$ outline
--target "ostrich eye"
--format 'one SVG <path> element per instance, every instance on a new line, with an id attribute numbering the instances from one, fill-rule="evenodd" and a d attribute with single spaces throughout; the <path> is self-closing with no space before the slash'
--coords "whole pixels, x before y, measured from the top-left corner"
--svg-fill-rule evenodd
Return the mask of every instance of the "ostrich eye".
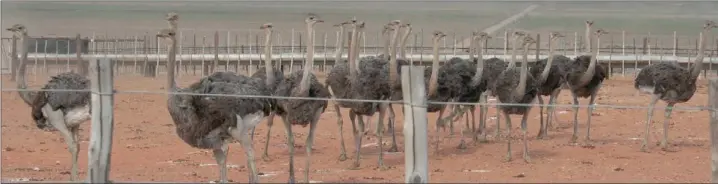
<path id="1" fill-rule="evenodd" d="M 172 32 L 171 32 L 169 33 L 168 34 L 168 35 L 173 36 L 176 34 Z"/>

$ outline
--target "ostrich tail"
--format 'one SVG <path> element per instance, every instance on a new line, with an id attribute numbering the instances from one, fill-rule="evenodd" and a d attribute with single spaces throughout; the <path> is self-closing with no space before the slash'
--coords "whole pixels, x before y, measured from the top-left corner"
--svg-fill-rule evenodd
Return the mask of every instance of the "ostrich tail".
<path id="1" fill-rule="evenodd" d="M 32 107 L 31 114 L 31 115 L 34 121 L 35 119 L 36 126 L 41 129 L 45 129 L 51 126 L 46 119 L 42 112 L 42 108 L 47 104 L 48 100 L 45 94 L 47 92 L 41 91 L 36 94 L 37 99 L 36 97 L 31 103 L 27 103 Z M 21 96 L 23 96 L 22 93 Z"/>

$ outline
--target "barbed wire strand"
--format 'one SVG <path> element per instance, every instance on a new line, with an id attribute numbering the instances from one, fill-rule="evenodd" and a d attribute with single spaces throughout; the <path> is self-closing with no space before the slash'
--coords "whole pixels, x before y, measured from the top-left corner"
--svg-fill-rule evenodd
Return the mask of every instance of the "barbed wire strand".
<path id="1" fill-rule="evenodd" d="M 597 108 L 622 109 L 647 109 L 651 108 L 647 106 L 629 105 L 599 104 L 595 104 L 591 106 L 587 104 L 582 105 L 564 104 L 545 104 L 531 103 L 527 104 L 521 103 L 495 103 L 451 102 L 427 101 L 426 105 L 407 104 L 402 100 L 393 101 L 389 100 L 348 99 L 338 98 L 300 97 L 284 96 L 249 95 L 227 94 L 191 93 L 181 92 L 154 91 L 140 90 L 116 90 L 111 93 L 98 93 L 87 90 L 52 89 L 13 89 L 3 88 L 2 91 L 7 92 L 23 91 L 34 92 L 42 91 L 49 92 L 83 92 L 102 95 L 125 94 L 145 94 L 168 95 L 180 95 L 201 96 L 224 97 L 251 98 L 265 98 L 281 100 L 315 100 L 330 101 L 353 102 L 376 103 L 386 103 L 406 105 L 417 107 L 426 107 L 431 104 L 450 105 L 472 106 L 476 105 L 501 106 L 528 107 L 539 107 L 537 106 L 568 108 L 573 107 L 586 108 L 590 107 Z M 672 110 L 695 111 L 716 111 L 716 109 L 706 106 L 673 106 Z M 655 106 L 654 109 L 666 109 L 668 106 Z"/>

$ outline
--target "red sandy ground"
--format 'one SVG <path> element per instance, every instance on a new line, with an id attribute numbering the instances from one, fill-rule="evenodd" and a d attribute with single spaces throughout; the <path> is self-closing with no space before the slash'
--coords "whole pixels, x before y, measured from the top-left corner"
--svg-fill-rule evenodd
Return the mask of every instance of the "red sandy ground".
<path id="1" fill-rule="evenodd" d="M 572 111 L 566 108 L 557 109 L 560 128 L 550 131 L 548 140 L 535 140 L 539 125 L 538 109 L 534 108 L 529 118 L 530 138 L 529 145 L 532 163 L 524 163 L 521 158 L 519 116 L 512 117 L 514 137 L 513 162 L 503 162 L 506 151 L 506 138 L 475 146 L 471 145 L 467 150 L 457 150 L 458 136 L 443 141 L 439 152 L 435 154 L 433 144 L 429 148 L 429 169 L 430 181 L 437 182 L 708 182 L 710 173 L 709 154 L 708 111 L 674 111 L 669 133 L 670 144 L 675 151 L 662 151 L 656 144 L 662 134 L 663 111 L 656 108 L 652 130 L 650 153 L 639 152 L 646 114 L 646 109 L 617 109 L 599 108 L 594 111 L 592 133 L 596 148 L 587 148 L 570 144 Z M 115 181 L 183 181 L 206 182 L 218 179 L 218 171 L 210 151 L 191 148 L 179 139 L 166 109 L 166 96 L 153 94 L 117 94 L 115 100 L 115 127 L 111 177 Z M 22 178 L 47 181 L 69 180 L 70 155 L 62 138 L 57 132 L 44 132 L 37 129 L 31 120 L 28 107 L 22 103 L 15 92 L 4 92 L 2 96 L 2 181 Z M 360 170 L 347 170 L 354 156 L 353 136 L 348 118 L 344 118 L 344 134 L 350 161 L 338 162 L 339 143 L 335 113 L 331 107 L 323 114 L 316 136 L 310 175 L 311 180 L 325 182 L 404 182 L 402 115 L 397 105 L 399 153 L 386 155 L 385 162 L 391 169 L 387 171 L 376 170 L 378 150 L 373 136 L 368 136 L 362 144 L 370 144 L 362 149 L 362 165 Z M 285 136 L 279 117 L 273 127 L 270 150 L 272 161 L 266 162 L 261 159 L 267 126 L 261 123 L 256 130 L 255 154 L 259 170 L 266 175 L 261 177 L 261 182 L 287 182 L 288 155 Z M 645 95 L 636 96 L 631 77 L 615 77 L 603 84 L 597 100 L 597 104 L 646 105 L 649 97 Z M 139 90 L 164 91 L 165 78 L 151 79 L 132 76 L 120 76 L 115 83 L 117 90 Z M 231 143 L 228 176 L 233 181 L 246 182 L 248 177 L 244 153 L 238 143 Z M 303 181 L 303 168 L 305 159 L 304 142 L 309 129 L 295 126 L 297 181 Z M 86 172 L 89 122 L 81 127 L 80 175 L 84 179 Z M 700 80 L 698 91 L 690 102 L 679 106 L 701 106 L 707 102 L 706 80 Z M 579 110 L 580 142 L 585 135 L 586 109 Z M 436 141 L 435 114 L 429 113 L 430 142 Z M 564 91 L 559 98 L 559 104 L 567 104 L 571 101 L 568 91 Z M 185 86 L 198 77 L 185 77 L 180 80 L 180 86 Z M 5 87 L 13 88 L 8 76 L 4 76 Z M 488 120 L 489 127 L 492 131 L 496 120 Z M 494 108 L 489 108 L 489 115 L 494 116 Z M 36 81 L 46 81 L 42 75 Z M 463 126 L 463 119 L 456 126 Z M 584 105 L 588 100 L 582 99 Z"/>

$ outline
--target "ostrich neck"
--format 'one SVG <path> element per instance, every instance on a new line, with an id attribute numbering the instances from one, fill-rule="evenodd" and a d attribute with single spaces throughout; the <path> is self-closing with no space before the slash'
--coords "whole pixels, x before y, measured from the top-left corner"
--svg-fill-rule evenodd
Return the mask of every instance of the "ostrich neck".
<path id="1" fill-rule="evenodd" d="M 469 61 L 472 62 L 475 60 L 475 51 L 476 47 L 475 45 L 476 39 L 472 38 L 470 38 L 469 47 Z"/>
<path id="2" fill-rule="evenodd" d="M 300 84 L 300 90 L 298 95 L 301 96 L 308 96 L 308 92 L 310 87 L 310 75 L 312 68 L 312 67 L 314 60 L 314 42 L 313 25 L 309 24 L 307 24 L 307 49 L 307 53 L 305 61 L 304 66 L 302 77 Z"/>
<path id="3" fill-rule="evenodd" d="M 477 86 L 480 82 L 482 78 L 483 74 L 483 68 L 484 64 L 483 55 L 483 48 L 482 50 L 483 44 L 482 46 L 481 41 L 483 40 L 479 39 L 479 43 L 474 43 L 475 51 L 478 52 L 478 57 L 476 58 L 478 62 L 477 61 L 476 71 L 473 82 L 473 86 Z M 474 59 L 473 58 L 469 61 L 472 62 L 473 62 Z M 473 52 L 471 55 L 473 56 Z M 472 41 L 473 43 L 473 38 Z"/>
<path id="4" fill-rule="evenodd" d="M 398 34 L 399 30 L 400 29 L 396 28 L 392 35 L 392 42 L 391 46 L 392 48 L 389 60 L 389 73 L 390 85 L 396 85 L 396 81 L 398 77 L 397 70 L 397 53 L 396 51 L 398 43 Z"/>
<path id="5" fill-rule="evenodd" d="M 438 79 L 439 59 L 439 40 L 441 39 L 434 39 L 433 48 L 433 54 L 432 69 L 430 79 L 429 81 L 428 96 L 433 96 L 437 91 L 438 83 Z"/>
<path id="6" fill-rule="evenodd" d="M 591 25 L 586 24 L 585 35 L 585 46 L 587 54 L 592 52 L 591 48 L 592 46 L 591 44 L 592 40 L 590 35 L 591 29 Z"/>
<path id="7" fill-rule="evenodd" d="M 275 80 L 274 75 L 274 70 L 272 60 L 272 49 L 271 51 L 272 45 L 272 31 L 271 29 L 266 32 L 265 43 L 265 48 L 264 52 L 265 56 L 264 55 L 265 63 L 266 80 L 265 82 L 267 86 L 272 86 Z"/>
<path id="8" fill-rule="evenodd" d="M 554 42 L 553 38 L 550 38 L 549 41 L 549 50 L 548 57 L 546 65 L 543 70 L 539 79 L 542 83 L 547 79 L 548 75 L 552 65 L 554 57 Z"/>
<path id="9" fill-rule="evenodd" d="M 168 75 L 168 79 L 167 83 L 168 87 L 168 91 L 172 92 L 177 90 L 177 88 L 175 80 L 175 60 L 177 44 L 176 37 L 175 35 L 172 35 L 170 39 L 171 45 L 169 49 L 168 56 L 167 67 Z"/>
<path id="10" fill-rule="evenodd" d="M 699 49 L 698 54 L 694 61 L 693 66 L 691 73 L 691 77 L 693 78 L 697 78 L 699 76 L 700 72 L 702 69 L 702 64 L 704 56 L 705 48 L 705 35 L 709 33 L 710 29 L 705 29 L 700 33 L 699 38 Z"/>
<path id="11" fill-rule="evenodd" d="M 512 40 L 512 43 L 511 60 L 506 68 L 507 70 L 515 67 L 515 63 L 517 59 L 516 51 L 517 53 L 517 47 L 518 37 L 517 37 Z"/>
<path id="12" fill-rule="evenodd" d="M 390 36 L 388 33 L 388 32 L 383 34 L 384 42 L 384 46 L 383 44 L 384 50 L 383 48 L 384 52 L 383 59 L 388 60 L 389 60 L 391 56 L 390 54 L 392 51 L 391 44 L 391 40 Z"/>
<path id="13" fill-rule="evenodd" d="M 342 26 L 340 26 L 340 30 L 337 39 L 336 49 L 334 57 L 335 57 L 335 62 L 339 62 L 341 61 L 341 57 L 343 53 L 345 41 L 344 37 L 343 37 L 345 33 L 346 32 L 344 27 Z"/>
<path id="14" fill-rule="evenodd" d="M 412 31 L 412 29 L 411 27 L 407 27 L 405 32 L 404 33 L 400 42 L 401 42 L 400 45 L 401 43 L 399 50 L 400 48 L 399 52 L 402 59 L 407 60 L 406 51 L 406 46 L 408 38 Z"/>
<path id="15" fill-rule="evenodd" d="M 595 73 L 595 69 L 597 62 L 597 58 L 599 53 L 599 49 L 595 49 L 594 51 L 593 49 L 591 56 L 590 63 L 587 69 L 584 74 L 580 79 L 580 85 L 577 86 L 583 86 L 589 83 L 592 79 Z M 597 43 L 599 39 L 597 35 L 596 37 Z"/>
<path id="16" fill-rule="evenodd" d="M 520 69 L 520 74 L 519 83 L 515 91 L 515 98 L 519 98 L 525 94 L 526 86 L 528 75 L 528 49 L 528 45 L 529 44 L 525 45 L 523 49 L 524 51 L 523 56 L 523 60 L 522 65 Z"/>
<path id="17" fill-rule="evenodd" d="M 25 80 L 26 68 L 26 64 L 28 55 L 29 37 L 27 33 L 25 31 L 20 37 L 20 44 L 19 48 L 21 49 L 21 53 L 20 66 L 18 66 L 17 79 L 17 88 L 20 89 L 26 89 L 27 85 Z M 26 104 L 31 105 L 32 101 L 33 98 L 34 100 L 34 93 L 27 91 L 19 91 L 19 94 L 22 99 Z"/>
<path id="18" fill-rule="evenodd" d="M 352 31 L 351 36 L 351 40 L 349 48 L 349 63 L 348 61 L 349 67 L 349 74 L 350 78 L 355 78 L 353 77 L 357 75 L 356 63 L 355 65 L 358 56 L 355 54 L 358 50 L 358 28 L 355 26 Z"/>

